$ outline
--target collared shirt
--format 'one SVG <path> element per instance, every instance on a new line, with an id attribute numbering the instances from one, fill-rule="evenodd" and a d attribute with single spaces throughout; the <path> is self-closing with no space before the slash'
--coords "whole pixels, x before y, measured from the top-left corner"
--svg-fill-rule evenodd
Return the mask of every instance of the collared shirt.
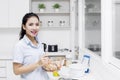
<path id="1" fill-rule="evenodd" d="M 16 45 L 14 51 L 13 62 L 19 63 L 23 64 L 23 66 L 27 65 L 32 64 L 40 60 L 41 56 L 45 54 L 44 53 L 43 48 L 41 43 L 36 36 L 36 40 L 38 41 L 38 45 L 36 46 L 31 42 L 29 38 L 25 35 Z M 21 78 L 24 80 L 49 80 L 48 76 L 46 72 L 47 71 L 45 71 L 40 67 L 34 70 L 34 71 L 27 73 L 21 75 Z"/>

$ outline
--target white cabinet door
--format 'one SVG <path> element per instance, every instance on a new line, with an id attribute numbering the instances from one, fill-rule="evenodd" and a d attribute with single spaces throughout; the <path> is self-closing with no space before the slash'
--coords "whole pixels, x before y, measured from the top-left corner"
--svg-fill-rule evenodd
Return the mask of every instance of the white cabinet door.
<path id="1" fill-rule="evenodd" d="M 7 68 L 6 72 L 7 70 L 7 80 L 21 80 L 20 76 L 19 75 L 15 75 L 13 72 L 13 65 L 12 60 L 7 60 L 6 70 Z"/>
<path id="2" fill-rule="evenodd" d="M 4 27 L 2 28 L 7 27 L 8 27 L 8 0 L 1 0 L 0 3 L 0 11 L 1 9 L 0 14 L 0 27 Z"/>
<path id="3" fill-rule="evenodd" d="M 4 60 L 0 60 L 0 68 L 5 68 L 6 66 L 6 61 Z"/>
<path id="4" fill-rule="evenodd" d="M 5 78 L 0 78 L 0 80 L 8 80 Z"/>
<path id="5" fill-rule="evenodd" d="M 6 78 L 6 68 L 0 68 L 0 78 Z"/>
<path id="6" fill-rule="evenodd" d="M 25 14 L 29 12 L 29 0 L 9 0 L 9 27 L 21 27 L 22 18 Z"/>

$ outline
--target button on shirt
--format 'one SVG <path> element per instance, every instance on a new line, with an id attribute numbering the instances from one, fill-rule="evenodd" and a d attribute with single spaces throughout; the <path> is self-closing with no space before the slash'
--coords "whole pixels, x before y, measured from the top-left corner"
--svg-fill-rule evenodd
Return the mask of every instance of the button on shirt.
<path id="1" fill-rule="evenodd" d="M 36 40 L 38 41 L 38 45 L 36 46 L 32 44 L 32 43 L 26 35 L 16 44 L 14 51 L 13 63 L 14 62 L 23 64 L 23 66 L 31 64 L 36 62 L 39 61 L 41 56 L 45 54 L 44 53 L 43 48 L 41 43 L 36 36 Z M 43 70 L 42 67 L 40 67 L 31 72 L 27 73 L 21 75 L 21 78 L 24 80 L 49 80 L 48 76 L 46 72 L 46 71 Z"/>

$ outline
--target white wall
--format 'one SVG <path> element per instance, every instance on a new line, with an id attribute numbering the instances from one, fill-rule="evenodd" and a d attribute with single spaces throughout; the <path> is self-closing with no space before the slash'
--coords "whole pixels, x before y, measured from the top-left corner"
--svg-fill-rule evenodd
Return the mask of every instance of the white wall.
<path id="1" fill-rule="evenodd" d="M 19 34 L 20 30 L 19 28 L 1 28 L 0 31 L 0 52 L 1 56 L 8 56 L 6 57 L 10 58 L 12 57 L 12 53 L 14 45 L 18 42 L 19 38 Z M 58 44 L 58 48 L 70 48 L 70 31 L 62 30 L 64 31 L 61 31 L 57 30 L 59 31 L 52 30 L 54 31 L 46 30 L 42 30 L 44 31 L 40 31 L 39 37 L 41 38 L 42 42 L 44 42 L 48 44 Z"/>
<path id="2" fill-rule="evenodd" d="M 43 43 L 44 42 L 48 44 L 58 44 L 59 46 L 57 47 L 62 48 L 70 48 L 70 39 L 71 41 L 70 37 L 71 39 L 70 35 L 70 31 L 62 30 L 63 31 L 59 30 L 56 30 L 58 31 L 52 30 L 54 31 L 40 31 L 40 35 L 39 35 Z"/>
<path id="3" fill-rule="evenodd" d="M 5 56 L 9 58 L 10 56 L 11 58 L 13 47 L 16 43 L 18 40 L 18 31 L 20 30 L 16 29 L 11 29 L 13 28 L 9 29 L 3 28 L 5 29 L 0 29 L 0 52 L 1 56 Z"/>

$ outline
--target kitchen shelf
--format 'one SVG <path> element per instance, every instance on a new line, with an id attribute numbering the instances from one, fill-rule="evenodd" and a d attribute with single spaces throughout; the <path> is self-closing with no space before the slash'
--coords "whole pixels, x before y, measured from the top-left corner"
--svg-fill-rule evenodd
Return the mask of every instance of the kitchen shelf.
<path id="1" fill-rule="evenodd" d="M 69 0 L 31 0 L 34 1 L 71 1 Z"/>
<path id="2" fill-rule="evenodd" d="M 64 12 L 55 13 L 49 12 L 51 13 L 45 12 L 43 13 L 37 13 L 35 14 L 42 15 L 70 15 L 70 13 L 62 13 Z"/>
<path id="3" fill-rule="evenodd" d="M 92 4 L 97 7 L 92 8 L 88 8 L 88 10 L 86 7 L 85 14 L 86 23 L 85 21 L 86 25 L 85 23 L 86 26 L 85 29 L 88 30 L 101 30 L 101 9 L 99 4 L 98 3 L 97 1 L 95 5 L 95 3 L 91 3 L 89 2 L 86 4 Z"/>
<path id="4" fill-rule="evenodd" d="M 71 1 L 69 0 L 31 0 L 31 4 L 30 8 L 31 7 L 30 11 L 35 13 L 40 17 L 41 25 L 41 30 L 70 30 L 71 28 L 70 26 L 71 22 L 70 24 L 71 19 L 70 21 L 71 17 L 70 4 Z M 46 7 L 44 11 L 42 12 L 39 11 L 38 6 L 39 3 L 41 3 L 45 4 Z M 55 4 L 56 3 L 57 3 L 61 5 L 60 10 L 57 12 L 56 13 L 52 6 Z"/>
<path id="5" fill-rule="evenodd" d="M 85 14 L 101 14 L 101 12 L 88 12 Z"/>
<path id="6" fill-rule="evenodd" d="M 41 30 L 70 30 L 72 28 L 70 27 L 41 27 Z"/>

